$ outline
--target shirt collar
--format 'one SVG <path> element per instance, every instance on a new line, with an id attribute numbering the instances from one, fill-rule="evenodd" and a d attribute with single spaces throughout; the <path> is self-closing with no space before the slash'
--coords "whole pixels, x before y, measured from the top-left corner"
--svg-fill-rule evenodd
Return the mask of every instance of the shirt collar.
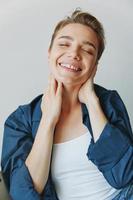
<path id="1" fill-rule="evenodd" d="M 41 107 L 42 98 L 43 94 L 39 95 L 35 100 L 32 101 L 34 102 L 31 102 L 31 107 L 33 115 L 32 116 L 32 121 L 40 121 L 41 119 L 42 114 Z"/>

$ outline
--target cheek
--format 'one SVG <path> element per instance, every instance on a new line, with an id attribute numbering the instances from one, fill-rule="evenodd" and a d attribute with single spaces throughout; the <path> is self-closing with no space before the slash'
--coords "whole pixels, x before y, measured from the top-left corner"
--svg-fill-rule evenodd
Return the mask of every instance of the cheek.
<path id="1" fill-rule="evenodd" d="M 50 72 L 54 75 L 58 74 L 57 73 L 57 65 L 54 59 L 50 59 L 48 63 Z"/>
<path id="2" fill-rule="evenodd" d="M 55 63 L 56 59 L 54 55 L 53 57 L 52 53 L 49 57 L 48 62 L 48 63 L 50 67 L 51 68 L 54 64 L 55 66 Z"/>
<path id="3" fill-rule="evenodd" d="M 86 63 L 86 73 L 89 75 L 95 66 L 96 65 L 96 61 L 94 57 L 89 59 L 88 60 Z"/>

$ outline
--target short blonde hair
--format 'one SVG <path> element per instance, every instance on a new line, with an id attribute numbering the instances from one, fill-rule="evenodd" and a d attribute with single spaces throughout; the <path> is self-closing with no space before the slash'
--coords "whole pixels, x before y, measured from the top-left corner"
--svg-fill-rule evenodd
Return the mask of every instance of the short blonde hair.
<path id="1" fill-rule="evenodd" d="M 62 20 L 57 24 L 55 28 L 51 39 L 50 46 L 49 48 L 51 49 L 53 44 L 54 39 L 56 36 L 59 30 L 60 30 L 64 27 L 69 24 L 76 23 L 82 24 L 87 26 L 91 28 L 96 34 L 99 42 L 99 47 L 98 51 L 97 60 L 99 60 L 104 50 L 105 46 L 105 41 L 104 30 L 102 24 L 92 15 L 90 13 L 81 11 L 81 9 L 77 9 L 70 15 L 72 16 L 67 16 L 66 18 Z"/>

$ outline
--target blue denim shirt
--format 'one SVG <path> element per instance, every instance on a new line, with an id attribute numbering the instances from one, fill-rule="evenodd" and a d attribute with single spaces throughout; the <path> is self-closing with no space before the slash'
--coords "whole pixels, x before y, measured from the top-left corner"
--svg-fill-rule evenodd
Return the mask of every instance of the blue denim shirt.
<path id="1" fill-rule="evenodd" d="M 88 158 L 95 164 L 102 173 L 105 178 L 111 186 L 118 189 L 126 187 L 129 184 L 133 184 L 133 136 L 128 115 L 125 106 L 118 93 L 114 90 L 108 90 L 100 86 L 95 84 L 94 86 L 96 94 L 99 98 L 102 109 L 108 119 L 108 122 L 105 126 L 99 138 L 95 143 L 93 139 L 93 130 L 92 130 L 89 116 L 89 112 L 85 104 L 81 104 L 82 110 L 82 120 L 84 124 L 88 128 L 90 132 L 92 137 L 90 145 L 88 143 L 88 149 L 87 154 Z M 22 105 L 17 108 L 7 119 L 5 123 L 1 163 L 3 174 L 11 196 L 13 200 L 58 200 L 58 199 L 51 177 L 51 171 L 49 171 L 49 176 L 46 184 L 42 194 L 40 196 L 35 189 L 30 175 L 28 170 L 25 164 L 25 161 L 32 147 L 34 140 L 40 121 L 42 115 L 40 106 L 42 97 L 41 94 L 30 103 L 26 105 Z"/>

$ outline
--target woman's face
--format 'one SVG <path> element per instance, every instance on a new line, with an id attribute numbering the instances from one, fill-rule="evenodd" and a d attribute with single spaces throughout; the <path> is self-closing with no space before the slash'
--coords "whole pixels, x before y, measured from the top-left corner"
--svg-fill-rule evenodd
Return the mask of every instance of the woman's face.
<path id="1" fill-rule="evenodd" d="M 96 33 L 90 28 L 84 25 L 80 24 L 68 24 L 60 30 L 58 32 L 53 42 L 52 48 L 49 51 L 49 63 L 51 71 L 55 78 L 56 79 L 60 81 L 64 84 L 79 85 L 83 84 L 90 76 L 93 68 L 97 65 L 98 43 L 98 41 Z"/>

